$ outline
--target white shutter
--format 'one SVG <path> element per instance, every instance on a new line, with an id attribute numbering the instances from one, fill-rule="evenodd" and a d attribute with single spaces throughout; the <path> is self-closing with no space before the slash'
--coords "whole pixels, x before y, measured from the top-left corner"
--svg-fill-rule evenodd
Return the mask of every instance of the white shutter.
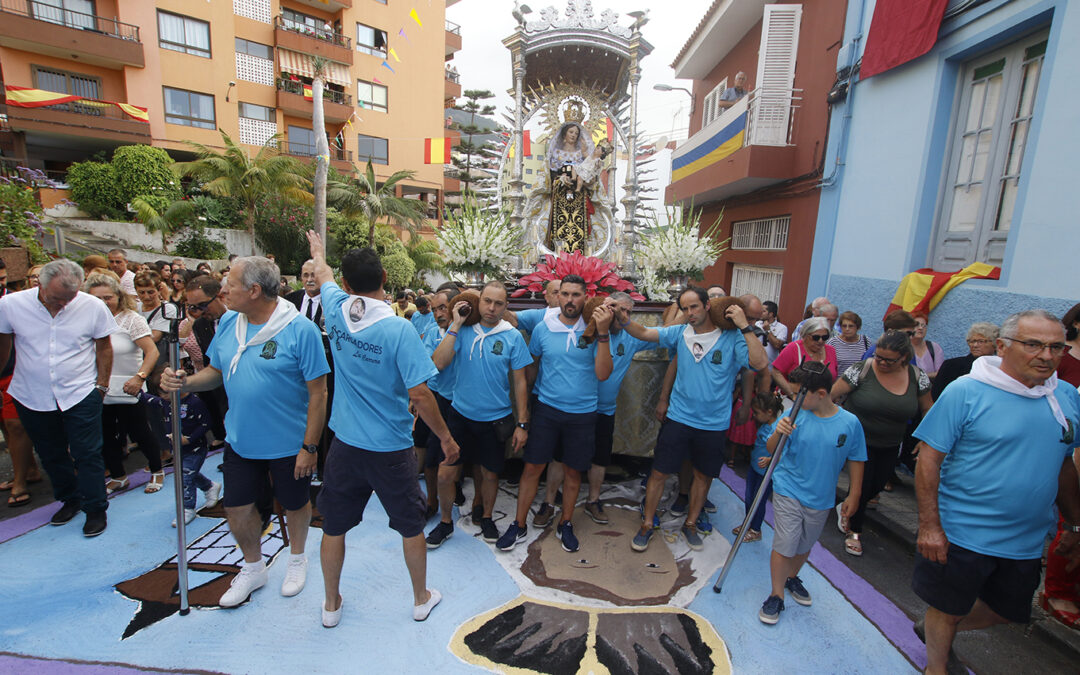
<path id="1" fill-rule="evenodd" d="M 802 8 L 800 4 L 765 5 L 755 84 L 757 94 L 752 109 L 751 144 L 781 146 L 787 145 L 791 111 L 792 95 Z"/>

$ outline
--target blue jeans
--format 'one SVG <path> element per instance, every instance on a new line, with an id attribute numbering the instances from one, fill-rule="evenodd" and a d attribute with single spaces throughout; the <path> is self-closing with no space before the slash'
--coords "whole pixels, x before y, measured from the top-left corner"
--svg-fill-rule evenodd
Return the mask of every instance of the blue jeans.
<path id="1" fill-rule="evenodd" d="M 745 513 L 749 513 L 751 507 L 756 493 L 764 478 L 764 476 L 750 468 L 747 472 L 744 498 L 745 506 Z M 772 493 L 772 485 L 771 480 L 766 488 L 758 508 L 751 521 L 749 528 L 760 532 L 765 514 L 766 510 L 766 504 Z"/>
<path id="2" fill-rule="evenodd" d="M 208 450 L 205 444 L 197 446 L 191 446 L 182 449 L 182 473 L 183 505 L 184 509 L 194 509 L 196 505 L 196 488 L 203 491 L 209 490 L 213 482 L 200 472 L 201 467 L 206 459 Z"/>

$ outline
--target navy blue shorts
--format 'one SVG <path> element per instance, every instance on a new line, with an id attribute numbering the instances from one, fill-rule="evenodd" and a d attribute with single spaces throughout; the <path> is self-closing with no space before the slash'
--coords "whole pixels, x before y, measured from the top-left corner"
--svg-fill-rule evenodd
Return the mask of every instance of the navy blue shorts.
<path id="1" fill-rule="evenodd" d="M 587 472 L 591 466 L 595 450 L 596 412 L 580 413 L 567 413 L 536 400 L 533 410 L 528 437 L 523 458 L 526 463 L 546 464 L 554 459 L 579 472 Z"/>
<path id="2" fill-rule="evenodd" d="M 224 478 L 224 487 L 223 506 L 228 507 L 238 507 L 257 503 L 260 490 L 268 473 L 271 480 L 274 496 L 286 510 L 294 511 L 303 508 L 310 500 L 310 475 L 298 479 L 294 478 L 296 455 L 270 460 L 244 458 L 235 452 L 230 445 L 226 443 L 222 471 Z"/>
<path id="3" fill-rule="evenodd" d="M 407 538 L 422 534 L 425 524 L 426 501 L 420 489 L 416 474 L 416 456 L 412 448 L 388 452 L 376 452 L 353 447 L 336 438 L 330 448 L 324 470 L 324 481 L 318 497 L 318 508 L 323 517 L 323 533 L 330 536 L 343 535 L 362 521 L 363 513 L 373 492 L 377 495 L 389 517 L 389 526 Z"/>
<path id="4" fill-rule="evenodd" d="M 1038 587 L 1041 576 L 1041 559 L 1015 560 L 984 555 L 951 543 L 948 548 L 946 565 L 934 562 L 917 553 L 913 574 L 912 588 L 920 598 L 939 611 L 955 616 L 966 616 L 979 598 L 996 613 L 1010 622 L 1026 623 L 1030 620 L 1033 594 Z"/>
<path id="5" fill-rule="evenodd" d="M 675 474 L 679 472 L 685 459 L 689 458 L 693 467 L 704 475 L 718 478 L 725 462 L 726 430 L 716 431 L 700 430 L 670 419 L 662 423 L 657 440 L 652 468 L 663 474 Z"/>
<path id="6" fill-rule="evenodd" d="M 426 446 L 417 446 L 415 447 L 426 447 L 424 468 L 437 468 L 445 458 L 442 449 L 441 442 L 437 435 L 429 432 L 427 440 Z M 432 392 L 436 400 L 440 414 L 447 425 L 449 425 L 450 413 L 452 402 L 436 392 Z"/>
<path id="7" fill-rule="evenodd" d="M 431 435 L 430 429 L 420 416 L 417 415 L 414 422 L 414 426 L 412 431 L 413 447 L 418 448 L 426 448 L 428 442 Z"/>
<path id="8" fill-rule="evenodd" d="M 608 415 L 597 412 L 596 416 L 595 435 L 595 452 L 591 463 L 598 466 L 606 467 L 610 465 L 611 461 L 613 442 L 613 436 L 615 419 L 614 415 Z"/>
<path id="9" fill-rule="evenodd" d="M 490 421 L 485 422 L 473 420 L 465 416 L 452 407 L 448 419 L 448 426 L 453 437 L 460 447 L 461 452 L 455 466 L 463 463 L 478 464 L 488 471 L 498 474 L 502 471 L 505 461 L 505 444 L 497 441 L 494 422 Z"/>

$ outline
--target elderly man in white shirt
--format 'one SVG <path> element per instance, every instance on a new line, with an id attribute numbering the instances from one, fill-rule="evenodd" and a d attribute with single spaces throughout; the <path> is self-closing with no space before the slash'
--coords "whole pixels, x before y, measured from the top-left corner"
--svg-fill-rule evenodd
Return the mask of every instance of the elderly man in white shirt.
<path id="1" fill-rule="evenodd" d="M 20 418 L 52 482 L 54 497 L 63 505 L 51 518 L 52 525 L 61 525 L 73 519 L 80 509 L 86 513 L 83 535 L 93 537 L 105 531 L 107 506 L 102 451 L 102 401 L 108 389 L 113 358 L 110 335 L 119 329 L 104 302 L 78 290 L 84 278 L 81 266 L 62 258 L 44 266 L 39 275 L 40 286 L 0 297 L 0 364 L 8 361 L 13 341 L 19 355 L 9 389 Z"/>

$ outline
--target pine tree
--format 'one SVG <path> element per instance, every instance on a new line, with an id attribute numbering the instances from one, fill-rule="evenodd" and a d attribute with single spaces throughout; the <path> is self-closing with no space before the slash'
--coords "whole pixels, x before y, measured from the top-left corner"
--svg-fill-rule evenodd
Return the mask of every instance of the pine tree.
<path id="1" fill-rule="evenodd" d="M 483 162 L 484 155 L 491 152 L 495 146 L 488 142 L 474 142 L 474 136 L 487 134 L 493 132 L 476 124 L 477 116 L 491 116 L 495 111 L 495 106 L 482 104 L 482 100 L 493 98 L 494 94 L 487 90 L 466 90 L 463 95 L 467 101 L 461 105 L 455 106 L 456 110 L 467 113 L 470 121 L 466 124 L 454 123 L 453 128 L 461 132 L 462 137 L 458 145 L 459 152 L 465 155 L 465 160 L 455 159 L 454 164 L 459 170 L 459 179 L 464 184 L 462 189 L 463 199 L 470 191 L 470 184 L 487 179 L 488 174 L 477 172 L 473 158 L 477 158 L 477 163 Z"/>

